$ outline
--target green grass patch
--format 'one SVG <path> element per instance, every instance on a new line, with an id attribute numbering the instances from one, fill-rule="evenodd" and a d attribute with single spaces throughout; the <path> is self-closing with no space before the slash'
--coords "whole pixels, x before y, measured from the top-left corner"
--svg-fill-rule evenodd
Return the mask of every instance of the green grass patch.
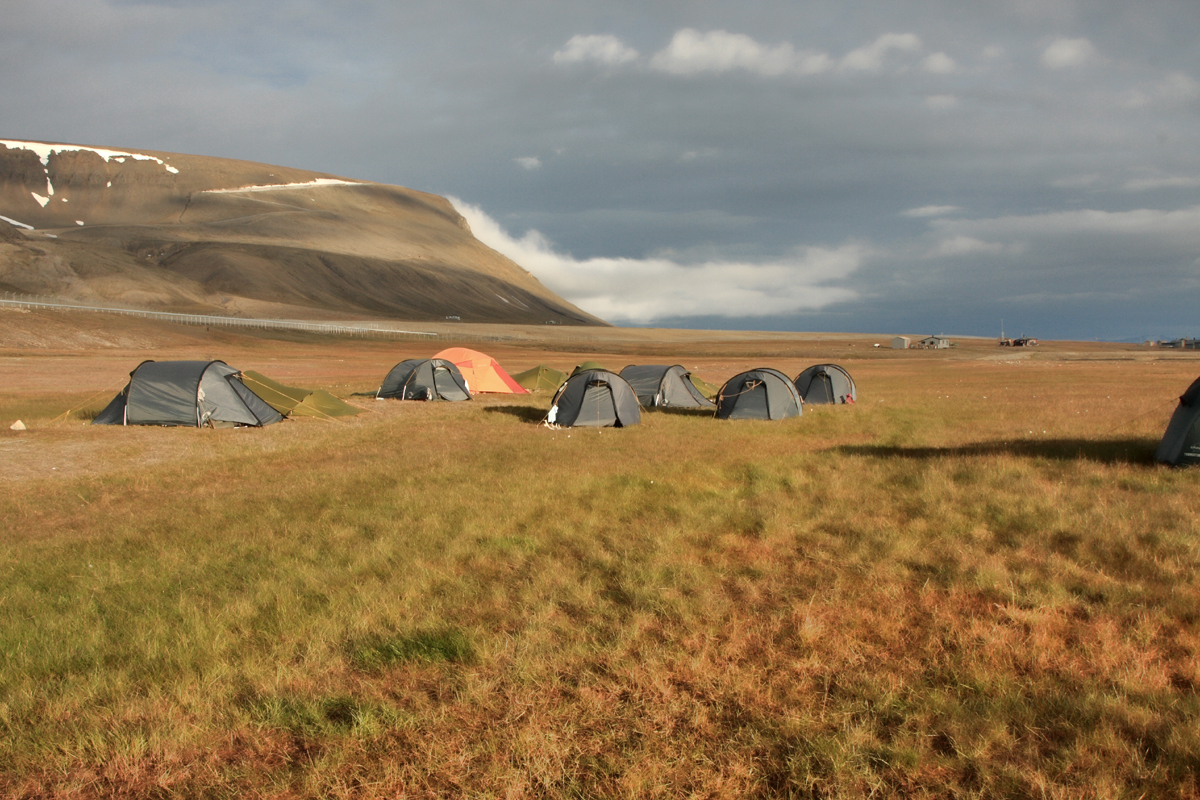
<path id="1" fill-rule="evenodd" d="M 476 660 L 477 654 L 468 637 L 459 630 L 444 628 L 431 630 L 420 630 L 401 635 L 372 635 L 353 640 L 345 646 L 349 659 L 356 668 L 370 671 L 408 662 L 418 662 L 460 664 L 470 664 Z"/>

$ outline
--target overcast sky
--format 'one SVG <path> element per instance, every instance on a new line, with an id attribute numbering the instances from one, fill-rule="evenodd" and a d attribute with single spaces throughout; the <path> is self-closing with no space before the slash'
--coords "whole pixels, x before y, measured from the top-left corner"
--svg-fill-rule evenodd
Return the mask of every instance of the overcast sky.
<path id="1" fill-rule="evenodd" d="M 0 16 L 0 138 L 48 140 L 251 159 L 450 195 L 478 235 L 582 308 L 616 323 L 822 331 L 999 334 L 1065 338 L 1200 336 L 1200 15 L 1196 0 L 1129 0 L 708 1 L 442 0 L 437 3 L 351 2 L 9 0 Z"/>

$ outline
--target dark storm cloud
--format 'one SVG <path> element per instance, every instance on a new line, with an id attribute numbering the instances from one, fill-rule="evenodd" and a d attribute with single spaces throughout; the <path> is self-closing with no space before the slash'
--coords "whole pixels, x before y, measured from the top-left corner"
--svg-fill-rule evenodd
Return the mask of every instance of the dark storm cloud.
<path id="1" fill-rule="evenodd" d="M 1200 200 L 1200 69 L 1192 2 L 914 2 L 714 3 L 450 2 L 437 4 L 208 2 L 130 3 L 95 0 L 17 0 L 0 21 L 4 137 L 81 142 L 244 158 L 405 185 L 455 196 L 491 245 L 508 251 L 552 287 L 591 311 L 621 322 L 990 333 L 1001 316 L 1026 315 L 1029 334 L 1090 337 L 1182 333 L 1200 296 L 1200 242 L 1191 234 Z"/>

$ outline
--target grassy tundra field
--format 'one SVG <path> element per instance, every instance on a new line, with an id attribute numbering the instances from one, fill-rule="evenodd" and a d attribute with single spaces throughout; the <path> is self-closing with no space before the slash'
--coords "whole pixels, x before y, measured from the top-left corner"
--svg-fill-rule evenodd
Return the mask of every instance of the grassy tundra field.
<path id="1" fill-rule="evenodd" d="M 208 358 L 342 396 L 374 389 L 393 363 L 448 346 L 238 335 L 109 318 L 0 312 L 0 795 L 8 797 L 1032 797 L 1198 797 L 1200 768 L 1200 471 L 1157 467 L 1150 459 L 1179 395 L 1200 372 L 1200 355 L 1135 346 L 1053 342 L 1023 352 L 971 340 L 948 352 L 903 352 L 870 346 L 887 338 L 598 330 L 592 342 L 477 345 L 514 372 L 536 365 L 683 363 L 714 384 L 750 366 L 774 366 L 791 375 L 816 362 L 840 362 L 858 381 L 857 406 L 813 408 L 784 423 L 719 422 L 703 415 L 644 412 L 642 425 L 624 430 L 555 430 L 539 425 L 550 398 L 485 396 L 459 405 L 349 399 L 367 410 L 346 422 L 299 419 L 256 431 L 87 427 L 141 359 Z"/>

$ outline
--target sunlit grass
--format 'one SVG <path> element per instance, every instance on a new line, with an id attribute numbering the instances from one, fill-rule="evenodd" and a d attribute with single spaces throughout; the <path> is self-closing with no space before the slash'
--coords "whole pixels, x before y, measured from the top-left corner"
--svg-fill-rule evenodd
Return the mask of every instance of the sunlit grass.
<path id="1" fill-rule="evenodd" d="M 859 406 L 815 409 L 784 423 L 719 422 L 705 416 L 645 413 L 643 425 L 618 431 L 553 430 L 535 425 L 547 398 L 404 406 L 337 426 L 308 420 L 261 431 L 156 431 L 180 456 L 64 480 L 27 479 L 0 499 L 0 568 L 5 576 L 0 613 L 0 786 L 10 794 L 172 793 L 217 796 L 545 795 L 550 796 L 1052 796 L 1195 795 L 1200 759 L 1197 473 L 1154 467 L 1149 460 L 1164 421 L 1125 399 L 1099 399 L 1113 368 L 982 367 L 883 365 L 858 370 Z M 128 431 L 69 433 L 109 447 Z"/>

